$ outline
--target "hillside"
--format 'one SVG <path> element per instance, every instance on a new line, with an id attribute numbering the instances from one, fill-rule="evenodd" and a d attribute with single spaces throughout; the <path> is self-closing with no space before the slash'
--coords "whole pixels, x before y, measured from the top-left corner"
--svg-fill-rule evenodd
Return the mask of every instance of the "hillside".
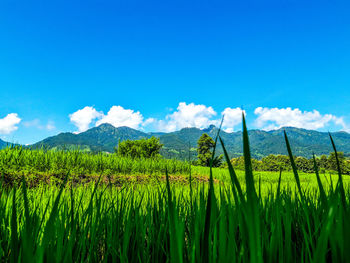
<path id="1" fill-rule="evenodd" d="M 203 130 L 196 128 L 184 128 L 178 131 L 167 133 L 147 133 L 127 127 L 120 127 L 116 128 L 109 124 L 102 124 L 79 134 L 69 133 L 62 133 L 52 137 L 47 138 L 31 146 L 35 148 L 41 147 L 54 148 L 66 148 L 70 149 L 79 147 L 80 149 L 95 152 L 100 151 L 113 152 L 119 141 L 130 139 L 134 140 L 153 136 L 158 137 L 164 146 L 162 150 L 162 155 L 168 158 L 174 158 L 187 159 L 191 153 L 191 158 L 196 157 L 196 149 L 197 141 L 203 133 L 207 133 L 214 138 L 217 133 L 217 128 L 213 125 Z M 287 154 L 284 140 L 283 131 L 286 130 L 292 146 L 294 154 L 298 156 L 311 157 L 314 151 L 315 155 L 329 154 L 332 150 L 328 133 L 289 127 L 271 131 L 253 130 L 249 131 L 252 156 L 255 158 L 261 158 L 269 154 Z M 240 131 L 232 133 L 227 133 L 221 130 L 221 136 L 231 157 L 242 155 L 242 135 Z M 336 132 L 332 134 L 339 151 L 350 154 L 350 134 L 343 132 Z M 220 144 L 218 150 L 218 154 L 223 153 Z"/>
<path id="2" fill-rule="evenodd" d="M 0 139 L 0 149 L 6 147 L 7 143 L 4 141 Z"/>

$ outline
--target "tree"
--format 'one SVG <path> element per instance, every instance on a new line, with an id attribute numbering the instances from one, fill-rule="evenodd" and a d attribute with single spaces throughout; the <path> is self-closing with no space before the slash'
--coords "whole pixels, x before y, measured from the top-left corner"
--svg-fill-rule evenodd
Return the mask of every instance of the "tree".
<path id="1" fill-rule="evenodd" d="M 263 158 L 262 159 L 262 170 L 269 171 L 278 171 L 282 168 L 284 170 L 289 170 L 290 168 L 290 160 L 288 156 L 282 155 L 275 155 L 271 154 Z"/>
<path id="2" fill-rule="evenodd" d="M 239 170 L 244 170 L 245 168 L 244 156 L 239 156 L 241 157 L 232 158 L 231 161 L 232 166 Z M 251 159 L 252 169 L 255 171 L 263 171 L 264 169 L 262 161 L 252 158 Z"/>
<path id="3" fill-rule="evenodd" d="M 198 145 L 197 149 L 198 157 L 198 164 L 204 166 L 210 166 L 210 162 L 212 155 L 212 151 L 214 147 L 215 143 L 213 139 L 206 133 L 204 133 L 199 139 L 197 143 Z M 221 154 L 220 156 L 216 156 L 213 161 L 213 167 L 218 167 L 221 165 L 223 157 Z"/>
<path id="4" fill-rule="evenodd" d="M 320 169 L 324 169 L 324 170 L 328 169 L 328 160 L 326 155 L 322 155 L 320 158 L 319 164 L 320 168 Z"/>
<path id="5" fill-rule="evenodd" d="M 330 170 L 337 171 L 337 164 L 336 159 L 335 152 L 331 152 L 331 153 L 328 158 L 328 167 Z M 344 153 L 342 152 L 338 152 L 337 154 L 339 162 L 340 167 L 342 172 L 344 173 L 345 169 L 345 160 Z"/>
<path id="6" fill-rule="evenodd" d="M 150 139 L 132 140 L 128 140 L 121 142 L 118 144 L 118 148 L 116 150 L 117 154 L 134 158 L 155 158 L 160 156 L 159 151 L 160 153 L 160 149 L 164 146 L 160 142 L 159 138 L 151 137 Z"/>
<path id="7" fill-rule="evenodd" d="M 295 160 L 295 162 L 297 169 L 303 172 L 312 172 L 314 170 L 313 163 L 314 162 L 310 162 L 307 158 L 303 157 L 296 157 Z"/>

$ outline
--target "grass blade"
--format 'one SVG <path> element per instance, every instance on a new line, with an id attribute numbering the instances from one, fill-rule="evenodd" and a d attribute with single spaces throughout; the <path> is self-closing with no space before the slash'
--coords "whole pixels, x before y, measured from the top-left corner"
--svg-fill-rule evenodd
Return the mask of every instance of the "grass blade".
<path id="1" fill-rule="evenodd" d="M 297 169 L 292 152 L 289 141 L 287 136 L 286 131 L 284 131 L 284 135 L 287 149 L 288 153 L 290 159 L 293 172 L 297 185 L 298 190 L 301 197 L 304 201 L 304 199 L 301 187 L 299 175 Z"/>

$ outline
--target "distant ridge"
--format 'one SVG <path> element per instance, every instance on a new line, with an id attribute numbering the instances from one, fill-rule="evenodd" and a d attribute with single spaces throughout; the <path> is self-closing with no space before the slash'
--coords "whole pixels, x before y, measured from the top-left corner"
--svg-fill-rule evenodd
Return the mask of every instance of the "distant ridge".
<path id="1" fill-rule="evenodd" d="M 119 141 L 123 141 L 128 139 L 135 140 L 143 138 L 158 137 L 163 144 L 162 155 L 168 158 L 172 158 L 189 159 L 189 150 L 193 159 L 196 154 L 197 141 L 203 133 L 207 133 L 213 138 L 216 136 L 218 128 L 212 125 L 205 129 L 191 128 L 184 128 L 178 131 L 167 133 L 157 132 L 147 133 L 127 127 L 115 127 L 109 124 L 101 124 L 100 126 L 92 128 L 84 132 L 77 134 L 67 132 L 49 137 L 29 147 L 35 148 L 44 147 L 48 148 L 69 149 L 78 148 L 82 150 L 95 152 L 100 151 L 113 152 Z M 269 131 L 257 130 L 250 130 L 249 134 L 252 156 L 255 158 L 261 158 L 270 154 L 287 154 L 283 134 L 285 129 L 289 137 L 294 155 L 298 156 L 311 157 L 314 152 L 316 155 L 329 154 L 332 150 L 328 133 L 290 127 L 286 127 L 276 130 Z M 231 157 L 242 155 L 242 134 L 240 131 L 231 133 L 221 132 L 221 136 Z M 339 151 L 343 151 L 345 154 L 350 155 L 350 134 L 345 132 L 334 132 L 332 135 Z M 218 145 L 218 153 L 221 154 L 222 150 L 220 145 Z"/>
<path id="2" fill-rule="evenodd" d="M 0 148 L 6 147 L 7 143 L 4 141 L 0 139 Z"/>
<path id="3" fill-rule="evenodd" d="M 8 146 L 14 146 L 19 144 L 7 142 L 0 139 L 0 149 L 4 148 Z"/>

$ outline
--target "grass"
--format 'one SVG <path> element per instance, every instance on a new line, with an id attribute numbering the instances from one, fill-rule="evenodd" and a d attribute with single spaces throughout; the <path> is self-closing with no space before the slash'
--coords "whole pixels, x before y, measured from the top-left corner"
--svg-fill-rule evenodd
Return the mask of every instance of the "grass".
<path id="1" fill-rule="evenodd" d="M 26 178 L 21 177 L 21 187 L 2 187 L 0 193 L 0 261 L 18 262 L 30 259 L 34 262 L 233 262 L 350 262 L 350 200 L 349 180 L 339 173 L 325 177 L 319 174 L 315 163 L 315 174 L 301 174 L 294 168 L 293 172 L 273 173 L 262 172 L 256 173 L 252 171 L 247 129 L 243 120 L 243 130 L 244 152 L 246 166 L 244 172 L 236 171 L 228 164 L 229 170 L 195 168 L 188 175 L 189 179 L 197 175 L 207 173 L 210 183 L 205 182 L 187 185 L 173 183 L 168 175 L 169 171 L 165 168 L 165 182 L 159 181 L 155 184 L 126 184 L 121 187 L 110 184 L 101 184 L 105 175 L 99 170 L 101 175 L 93 182 L 76 186 L 71 183 L 71 176 L 66 173 L 61 185 L 52 185 L 41 184 L 36 187 L 28 188 Z M 15 168 L 22 166 L 16 161 L 28 158 L 19 153 L 10 161 Z M 293 166 L 292 147 L 285 136 L 286 143 Z M 9 165 L 4 160 L 2 165 Z"/>
<path id="2" fill-rule="evenodd" d="M 21 182 L 23 174 L 30 185 L 39 183 L 41 181 L 47 182 L 52 181 L 61 183 L 65 175 L 69 172 L 72 178 L 87 179 L 84 181 L 89 181 L 102 174 L 110 179 L 113 175 L 164 175 L 166 170 L 172 175 L 189 174 L 190 170 L 190 164 L 182 161 L 166 159 L 134 159 L 127 157 L 122 157 L 115 154 L 109 154 L 105 153 L 95 154 L 84 153 L 79 151 L 42 150 L 31 150 L 18 147 L 13 147 L 0 150 L 0 173 L 5 181 L 9 184 Z"/>

